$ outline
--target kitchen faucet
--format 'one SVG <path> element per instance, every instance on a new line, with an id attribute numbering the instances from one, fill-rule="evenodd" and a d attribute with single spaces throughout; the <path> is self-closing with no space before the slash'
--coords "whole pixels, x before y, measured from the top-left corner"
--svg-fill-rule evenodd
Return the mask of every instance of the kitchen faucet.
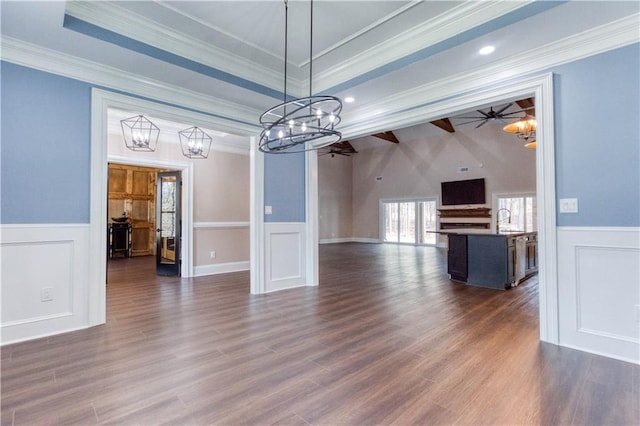
<path id="1" fill-rule="evenodd" d="M 511 223 L 511 212 L 509 209 L 505 208 L 501 208 L 496 211 L 496 233 L 499 234 L 500 230 L 499 228 L 500 224 L 500 213 L 501 211 L 505 211 L 508 212 L 508 216 L 507 219 L 508 223 Z"/>

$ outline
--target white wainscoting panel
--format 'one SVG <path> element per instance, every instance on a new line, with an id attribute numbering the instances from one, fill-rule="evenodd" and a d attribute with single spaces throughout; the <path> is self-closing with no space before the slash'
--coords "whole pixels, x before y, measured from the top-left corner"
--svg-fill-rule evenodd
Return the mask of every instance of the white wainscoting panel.
<path id="1" fill-rule="evenodd" d="M 265 291 L 269 292 L 306 285 L 305 242 L 305 223 L 265 223 Z"/>
<path id="2" fill-rule="evenodd" d="M 558 274 L 559 296 L 560 344 L 589 352 L 640 364 L 640 268 L 640 228 L 591 228 L 559 227 L 558 232 Z"/>
<path id="3" fill-rule="evenodd" d="M 0 229 L 2 233 L 2 240 L 0 246 L 2 292 L 1 343 L 6 344 L 88 327 L 89 235 L 89 225 L 81 224 L 75 225 L 2 225 Z M 43 287 L 49 290 L 52 301 L 41 301 Z"/>

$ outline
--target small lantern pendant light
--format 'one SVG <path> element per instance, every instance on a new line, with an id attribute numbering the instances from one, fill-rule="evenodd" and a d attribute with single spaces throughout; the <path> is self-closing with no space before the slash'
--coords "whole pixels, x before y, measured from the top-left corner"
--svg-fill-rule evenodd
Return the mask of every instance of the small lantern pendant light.
<path id="1" fill-rule="evenodd" d="M 136 151 L 144 151 L 151 152 L 155 151 L 160 131 L 160 129 L 143 115 L 139 115 L 121 121 L 121 125 L 126 147 L 131 150 Z"/>
<path id="2" fill-rule="evenodd" d="M 211 148 L 212 138 L 199 128 L 195 126 L 178 132 L 181 144 L 183 155 L 189 158 L 198 159 L 206 159 L 208 156 Z"/>

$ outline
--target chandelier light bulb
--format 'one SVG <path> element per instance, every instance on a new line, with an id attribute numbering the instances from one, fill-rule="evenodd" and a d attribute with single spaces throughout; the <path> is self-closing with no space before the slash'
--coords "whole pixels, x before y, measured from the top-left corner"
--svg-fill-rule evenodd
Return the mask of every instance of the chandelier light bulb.
<path id="1" fill-rule="evenodd" d="M 331 113 L 329 117 L 329 120 L 332 124 L 335 121 L 335 117 L 333 113 Z"/>
<path id="2" fill-rule="evenodd" d="M 278 133 L 278 136 L 281 140 L 284 136 L 284 134 L 282 130 L 281 129 Z"/>
<path id="3" fill-rule="evenodd" d="M 301 128 L 302 132 L 306 132 L 307 128 L 306 124 L 304 121 L 301 126 Z"/>
<path id="4" fill-rule="evenodd" d="M 290 128 L 293 129 L 295 123 L 294 120 L 289 120 L 289 122 L 288 123 Z"/>
<path id="5" fill-rule="evenodd" d="M 316 112 L 316 114 L 318 118 L 322 117 L 323 112 L 322 111 L 322 110 L 318 108 Z"/>

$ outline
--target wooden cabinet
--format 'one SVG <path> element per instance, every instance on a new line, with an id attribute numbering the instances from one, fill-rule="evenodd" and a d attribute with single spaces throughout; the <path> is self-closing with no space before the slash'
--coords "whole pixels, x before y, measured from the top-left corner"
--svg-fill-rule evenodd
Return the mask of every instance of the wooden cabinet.
<path id="1" fill-rule="evenodd" d="M 451 279 L 466 282 L 467 280 L 468 269 L 467 248 L 467 235 L 461 234 L 448 234 L 448 272 Z"/>
<path id="2" fill-rule="evenodd" d="M 538 270 L 538 253 L 537 234 L 527 234 L 528 240 L 526 244 L 526 263 L 525 274 L 530 275 Z"/>
<path id="3" fill-rule="evenodd" d="M 129 219 L 131 228 L 130 239 L 130 252 L 132 256 L 155 255 L 156 251 L 156 215 L 155 211 L 156 189 L 156 180 L 158 169 L 116 164 L 109 164 L 108 199 L 108 221 L 113 217 L 121 217 L 125 212 Z"/>

